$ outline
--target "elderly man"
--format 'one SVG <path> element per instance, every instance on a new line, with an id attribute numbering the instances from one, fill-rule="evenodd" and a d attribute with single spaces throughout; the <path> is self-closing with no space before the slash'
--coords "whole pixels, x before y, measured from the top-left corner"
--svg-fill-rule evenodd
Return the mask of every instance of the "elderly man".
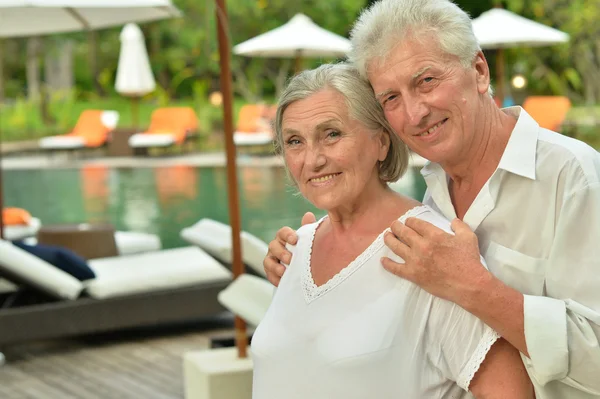
<path id="1" fill-rule="evenodd" d="M 488 64 L 475 38 L 468 15 L 448 0 L 382 0 L 361 14 L 351 34 L 353 49 L 351 60 L 368 80 L 392 127 L 413 151 L 431 161 L 421 170 L 428 186 L 424 202 L 453 220 L 454 235 L 447 234 L 422 220 L 408 219 L 405 225 L 395 221 L 384 241 L 405 263 L 382 259 L 383 267 L 400 277 L 410 280 L 435 295 L 454 302 L 475 315 L 498 332 L 522 353 L 522 358 L 535 385 L 538 398 L 588 398 L 600 396 L 600 155 L 583 143 L 542 128 L 520 107 L 498 110 L 492 99 Z M 284 245 L 297 240 L 292 229 L 285 227 L 278 232 L 263 263 L 270 281 L 277 285 L 290 259 Z M 484 255 L 489 271 L 479 262 L 479 250 Z M 303 222 L 312 221 L 313 215 L 306 215 Z"/>

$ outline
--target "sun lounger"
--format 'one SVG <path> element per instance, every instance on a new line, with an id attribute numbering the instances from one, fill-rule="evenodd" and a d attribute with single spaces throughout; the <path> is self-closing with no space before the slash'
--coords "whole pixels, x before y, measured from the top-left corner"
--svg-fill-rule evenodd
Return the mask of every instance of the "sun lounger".
<path id="1" fill-rule="evenodd" d="M 267 311 L 272 299 L 275 288 L 270 282 L 263 278 L 247 274 L 243 274 L 237 278 L 224 290 L 219 293 L 218 299 L 221 304 L 230 311 L 244 320 L 249 324 L 255 327 L 260 323 Z"/>
<path id="2" fill-rule="evenodd" d="M 54 338 L 170 323 L 188 322 L 214 315 L 223 310 L 216 297 L 231 281 L 231 273 L 214 259 L 197 247 L 188 247 L 120 257 L 93 260 L 88 263 L 97 276 L 83 282 L 6 241 L 0 239 L 0 274 L 20 287 L 19 291 L 3 295 L 4 302 L 0 314 L 0 346 L 23 341 Z"/>
<path id="3" fill-rule="evenodd" d="M 147 233 L 123 231 L 115 231 L 115 241 L 119 255 L 129 255 L 161 250 L 161 239 L 156 235 Z"/>
<path id="4" fill-rule="evenodd" d="M 207 218 L 203 218 L 195 224 L 182 230 L 180 235 L 183 240 L 199 247 L 211 255 L 224 264 L 231 264 L 232 260 L 232 251 L 231 228 L 229 225 Z M 248 232 L 242 231 L 240 235 L 242 247 L 242 261 L 250 268 L 260 276 L 266 276 L 263 266 L 263 261 L 264 257 L 268 251 L 268 246 L 265 242 Z"/>
<path id="5" fill-rule="evenodd" d="M 529 114 L 544 128 L 559 132 L 561 131 L 561 126 L 564 121 L 567 114 L 571 107 L 571 102 L 567 97 L 561 96 L 528 96 L 523 103 L 523 109 Z"/>
<path id="6" fill-rule="evenodd" d="M 24 210 L 17 208 L 4 208 L 4 219 L 5 223 L 4 230 L 4 239 L 9 241 L 26 240 L 32 244 L 36 243 L 36 236 L 42 226 L 40 219 L 31 216 Z M 119 255 L 128 255 L 152 251 L 156 251 L 161 249 L 161 242 L 159 237 L 154 234 L 135 232 L 116 231 L 114 235 L 115 242 Z"/>
<path id="7" fill-rule="evenodd" d="M 272 112 L 273 108 L 269 106 L 257 104 L 245 104 L 240 110 L 237 126 L 233 136 L 234 142 L 237 146 L 256 146 L 272 144 L 274 138 L 271 124 L 274 116 Z"/>
<path id="8" fill-rule="evenodd" d="M 73 150 L 85 148 L 95 148 L 100 147 L 106 144 L 108 140 L 110 132 L 116 128 L 119 117 L 118 111 L 96 110 L 84 110 L 81 114 L 75 127 L 71 132 L 63 135 L 53 136 L 47 137 L 40 139 L 39 144 L 40 148 L 50 150 Z"/>
<path id="9" fill-rule="evenodd" d="M 195 137 L 198 126 L 198 122 L 197 117 L 193 109 L 189 107 L 167 107 L 154 110 L 151 116 L 151 120 L 150 125 L 147 131 L 132 135 L 129 140 L 129 144 L 132 148 L 141 149 L 167 147 L 174 145 L 181 145 L 188 140 Z"/>
<path id="10" fill-rule="evenodd" d="M 3 233 L 6 240 L 18 240 L 33 236 L 37 233 L 41 226 L 41 221 L 38 219 L 31 216 L 26 210 L 19 208 L 5 208 L 1 211 L 3 212 L 4 229 Z"/>

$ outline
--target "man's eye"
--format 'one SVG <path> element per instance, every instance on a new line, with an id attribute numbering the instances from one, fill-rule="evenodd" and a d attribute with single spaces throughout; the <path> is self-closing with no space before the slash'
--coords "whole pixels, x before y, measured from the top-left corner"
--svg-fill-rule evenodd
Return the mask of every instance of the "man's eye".
<path id="1" fill-rule="evenodd" d="M 428 83 L 432 81 L 433 81 L 434 78 L 432 77 L 427 77 L 423 79 L 423 82 Z"/>
<path id="2" fill-rule="evenodd" d="M 384 104 L 387 102 L 394 100 L 394 99 L 398 97 L 395 95 L 391 95 L 389 96 L 385 99 Z"/>

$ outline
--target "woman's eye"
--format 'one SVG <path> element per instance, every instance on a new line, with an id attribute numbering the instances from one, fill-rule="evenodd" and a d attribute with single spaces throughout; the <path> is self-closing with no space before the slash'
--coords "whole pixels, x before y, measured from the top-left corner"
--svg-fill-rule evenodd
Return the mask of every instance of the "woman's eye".
<path id="1" fill-rule="evenodd" d="M 286 141 L 286 144 L 291 146 L 300 144 L 300 140 L 296 139 L 290 139 Z"/>
<path id="2" fill-rule="evenodd" d="M 328 132 L 327 137 L 331 137 L 332 138 L 337 137 L 341 135 L 342 134 L 338 131 L 333 130 L 333 131 Z"/>
<path id="3" fill-rule="evenodd" d="M 433 81 L 434 78 L 432 77 L 427 77 L 423 79 L 423 82 L 426 83 L 431 83 L 429 82 Z"/>
<path id="4" fill-rule="evenodd" d="M 385 99 L 384 104 L 395 99 L 398 96 L 394 95 L 391 95 Z"/>

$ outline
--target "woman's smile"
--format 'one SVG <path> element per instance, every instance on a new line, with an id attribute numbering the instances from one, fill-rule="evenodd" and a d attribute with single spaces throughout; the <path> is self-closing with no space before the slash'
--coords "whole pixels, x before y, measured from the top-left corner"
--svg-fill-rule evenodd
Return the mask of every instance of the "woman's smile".
<path id="1" fill-rule="evenodd" d="M 331 183 L 334 179 L 340 175 L 341 175 L 341 171 L 340 173 L 333 173 L 321 175 L 313 177 L 308 180 L 308 183 L 314 186 L 322 186 Z"/>

